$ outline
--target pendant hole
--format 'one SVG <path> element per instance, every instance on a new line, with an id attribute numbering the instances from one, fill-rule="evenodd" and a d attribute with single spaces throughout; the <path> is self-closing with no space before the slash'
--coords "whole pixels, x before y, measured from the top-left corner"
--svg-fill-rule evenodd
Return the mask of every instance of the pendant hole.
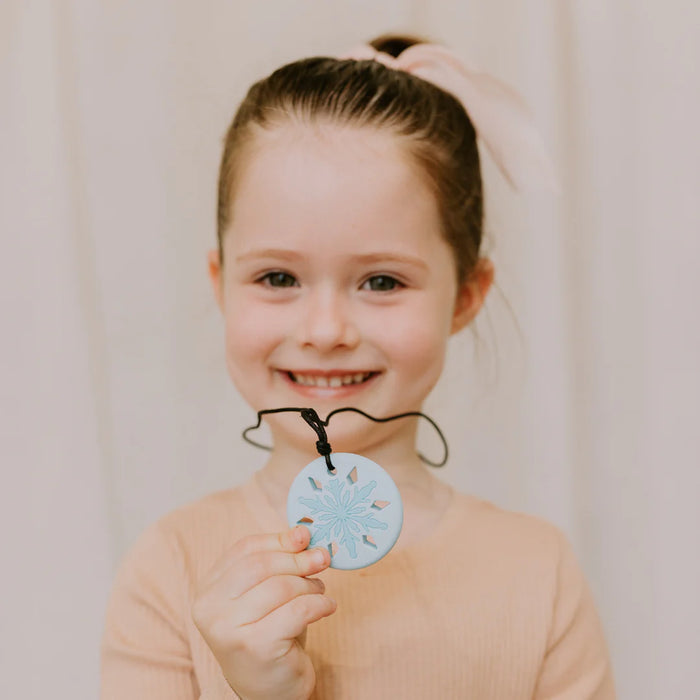
<path id="1" fill-rule="evenodd" d="M 390 501 L 376 500 L 372 503 L 372 508 L 377 510 L 381 510 L 390 505 Z"/>
<path id="2" fill-rule="evenodd" d="M 351 485 L 356 483 L 358 478 L 357 469 L 356 465 L 347 476 L 348 481 Z"/>
<path id="3" fill-rule="evenodd" d="M 322 490 L 322 484 L 317 480 L 312 477 L 308 477 L 310 483 L 312 488 L 316 491 L 318 491 Z"/>
<path id="4" fill-rule="evenodd" d="M 363 535 L 363 543 L 375 549 L 377 549 L 377 545 L 375 541 L 372 537 L 371 535 Z"/>

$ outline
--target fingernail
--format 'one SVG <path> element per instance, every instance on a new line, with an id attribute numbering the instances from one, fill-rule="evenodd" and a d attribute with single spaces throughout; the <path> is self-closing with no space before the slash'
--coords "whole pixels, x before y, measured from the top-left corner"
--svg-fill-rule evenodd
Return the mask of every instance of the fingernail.
<path id="1" fill-rule="evenodd" d="M 326 550 L 322 549 L 315 549 L 312 554 L 312 562 L 317 565 L 321 565 L 326 563 Z"/>

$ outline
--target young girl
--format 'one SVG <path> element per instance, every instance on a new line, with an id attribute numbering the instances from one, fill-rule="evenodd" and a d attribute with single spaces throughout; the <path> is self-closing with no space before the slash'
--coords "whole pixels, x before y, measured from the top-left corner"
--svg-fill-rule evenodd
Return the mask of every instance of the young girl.
<path id="1" fill-rule="evenodd" d="M 289 528 L 285 514 L 288 491 L 300 469 L 317 457 L 314 435 L 297 413 L 267 415 L 274 442 L 268 463 L 246 483 L 176 510 L 146 530 L 121 564 L 108 607 L 102 653 L 102 700 L 225 698 L 256 700 L 435 698 L 602 700 L 615 697 L 608 654 L 592 597 L 567 540 L 558 529 L 538 518 L 505 511 L 473 496 L 455 492 L 422 464 L 415 447 L 416 417 L 375 424 L 357 413 L 338 413 L 327 430 L 334 453 L 353 452 L 382 465 L 398 487 L 403 503 L 403 528 L 395 547 L 371 566 L 350 570 L 332 569 L 329 548 L 311 546 L 307 527 Z M 287 65 L 251 87 L 227 133 L 219 180 L 218 250 L 210 253 L 209 266 L 215 294 L 224 318 L 227 367 L 234 383 L 254 410 L 282 407 L 314 407 L 320 416 L 347 405 L 378 418 L 419 410 L 441 374 L 448 338 L 469 324 L 480 309 L 493 279 L 492 263 L 480 255 L 483 198 L 476 136 L 483 139 L 515 186 L 548 178 L 531 132 L 507 88 L 482 74 L 473 74 L 444 48 L 399 37 L 383 37 L 346 58 L 312 58 Z"/>

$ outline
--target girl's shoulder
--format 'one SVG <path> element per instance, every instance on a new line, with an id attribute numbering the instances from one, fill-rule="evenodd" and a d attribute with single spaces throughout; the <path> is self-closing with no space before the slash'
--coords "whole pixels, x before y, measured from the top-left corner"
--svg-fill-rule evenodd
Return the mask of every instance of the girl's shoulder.
<path id="1" fill-rule="evenodd" d="M 251 501 L 252 482 L 249 480 L 236 486 L 212 492 L 184 504 L 161 516 L 154 524 L 165 531 L 187 537 L 197 537 L 204 532 L 211 533 L 211 527 L 245 528 L 246 524 L 254 526 L 256 517 L 254 505 Z"/>
<path id="2" fill-rule="evenodd" d="M 578 566 L 570 539 L 559 526 L 540 516 L 508 509 L 472 494 L 455 491 L 439 532 L 441 541 L 447 543 L 453 555 L 451 559 L 463 562 L 479 562 L 485 570 L 495 569 L 502 573 L 509 571 L 518 575 L 529 574 L 536 578 L 544 576 L 555 582 L 565 568 L 573 572 Z"/>
<path id="3" fill-rule="evenodd" d="M 463 523 L 483 537 L 512 539 L 514 537 L 522 542 L 531 540 L 535 543 L 541 543 L 552 538 L 557 539 L 562 535 L 561 529 L 552 522 L 541 516 L 502 507 L 493 502 L 470 493 L 454 491 L 455 504 L 460 512 Z"/>
<path id="4" fill-rule="evenodd" d="M 225 553 L 242 537 L 266 531 L 259 518 L 255 492 L 251 479 L 243 484 L 211 493 L 174 509 L 158 518 L 143 530 L 121 559 L 120 570 L 130 570 L 153 571 L 155 575 L 168 577 L 167 572 L 177 572 L 178 578 L 187 580 L 194 586 Z"/>

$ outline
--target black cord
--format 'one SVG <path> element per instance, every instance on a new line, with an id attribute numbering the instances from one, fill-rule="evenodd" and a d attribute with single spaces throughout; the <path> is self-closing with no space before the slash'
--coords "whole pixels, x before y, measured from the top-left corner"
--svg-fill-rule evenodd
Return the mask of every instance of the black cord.
<path id="1" fill-rule="evenodd" d="M 320 455 L 324 456 L 328 470 L 331 474 L 335 474 L 336 470 L 331 461 L 330 456 L 332 450 L 327 438 L 325 428 L 329 423 L 330 419 L 336 414 L 349 411 L 357 413 L 375 422 L 382 423 L 402 418 L 414 416 L 424 418 L 434 427 L 442 442 L 444 450 L 443 459 L 439 462 L 434 462 L 426 458 L 422 453 L 418 452 L 419 458 L 425 463 L 431 466 L 440 467 L 446 464 L 449 452 L 447 442 L 442 432 L 434 420 L 422 412 L 408 412 L 384 418 L 376 418 L 357 408 L 347 407 L 336 409 L 330 412 L 325 420 L 321 419 L 313 408 L 283 407 L 285 408 L 267 409 L 257 411 L 257 422 L 254 426 L 250 426 L 243 431 L 242 436 L 245 441 L 252 445 L 269 451 L 271 447 L 255 442 L 246 435 L 250 432 L 259 428 L 264 415 L 286 412 L 298 412 L 316 433 L 318 438 L 316 449 Z"/>
<path id="2" fill-rule="evenodd" d="M 335 475 L 336 471 L 331 461 L 330 456 L 332 449 L 330 443 L 328 442 L 325 427 L 328 423 L 322 421 L 315 410 L 311 408 L 301 409 L 302 417 L 312 428 L 316 433 L 318 437 L 316 444 L 316 448 L 319 454 L 325 458 L 326 465 L 329 473 Z"/>

